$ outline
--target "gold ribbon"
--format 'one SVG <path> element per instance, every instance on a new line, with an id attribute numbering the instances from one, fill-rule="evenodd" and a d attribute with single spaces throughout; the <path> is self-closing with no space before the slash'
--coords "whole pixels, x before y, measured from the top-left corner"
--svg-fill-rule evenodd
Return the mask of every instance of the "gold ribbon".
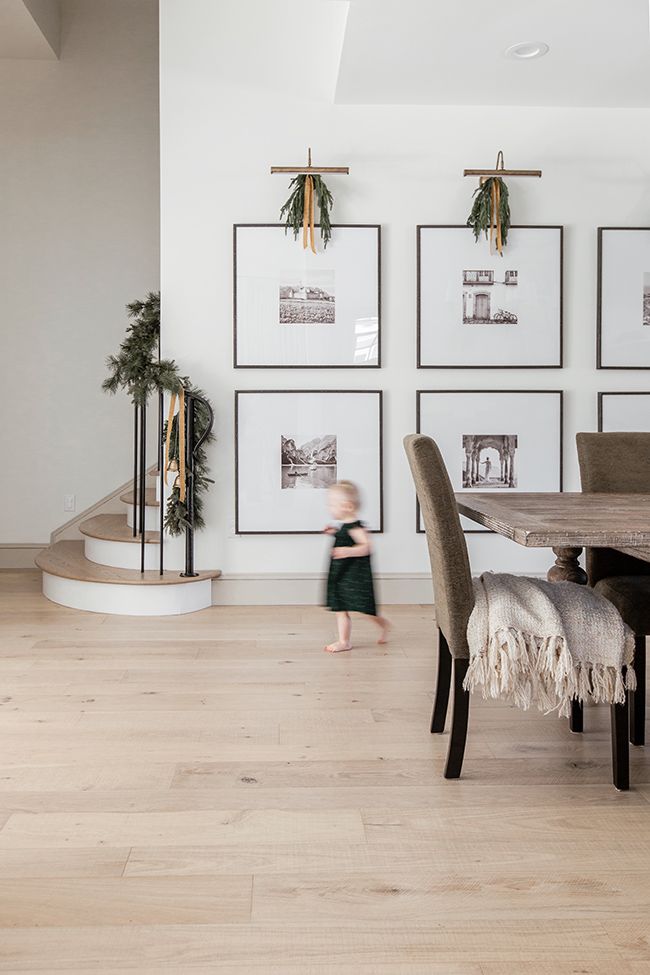
<path id="1" fill-rule="evenodd" d="M 180 501 L 184 503 L 186 496 L 186 479 L 185 456 L 186 449 L 185 446 L 185 391 L 182 387 L 179 396 L 179 491 Z"/>
<path id="2" fill-rule="evenodd" d="M 178 425 L 179 437 L 179 464 L 178 479 L 180 500 L 184 503 L 186 496 L 186 475 L 185 452 L 185 391 L 182 387 L 178 396 L 179 404 Z M 170 468 L 170 451 L 172 427 L 176 406 L 177 394 L 171 394 L 167 425 L 164 471 L 164 482 L 167 486 L 167 475 Z"/>
<path id="3" fill-rule="evenodd" d="M 165 452 L 164 473 L 164 482 L 167 486 L 167 477 L 170 461 L 170 449 L 172 426 L 176 403 L 177 395 L 173 393 L 170 400 L 170 404 L 167 423 L 166 442 Z"/>
<path id="4" fill-rule="evenodd" d="M 316 253 L 314 229 L 315 227 L 315 213 L 314 184 L 312 175 L 308 175 L 305 182 L 303 224 L 303 248 L 307 249 L 309 245 L 313 253 Z"/>

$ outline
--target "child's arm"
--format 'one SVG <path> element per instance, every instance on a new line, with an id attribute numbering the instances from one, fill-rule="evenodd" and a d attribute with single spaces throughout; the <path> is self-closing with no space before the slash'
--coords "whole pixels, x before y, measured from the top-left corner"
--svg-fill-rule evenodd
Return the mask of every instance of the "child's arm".
<path id="1" fill-rule="evenodd" d="M 369 534 L 361 527 L 350 529 L 349 534 L 355 543 L 353 546 L 341 547 L 335 547 L 332 551 L 332 559 L 362 557 L 371 554 L 371 544 Z"/>

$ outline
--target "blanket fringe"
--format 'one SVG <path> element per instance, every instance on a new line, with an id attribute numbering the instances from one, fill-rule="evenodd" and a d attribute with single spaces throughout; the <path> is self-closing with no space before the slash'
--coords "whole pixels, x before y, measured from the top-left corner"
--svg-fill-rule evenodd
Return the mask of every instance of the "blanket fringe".
<path id="1" fill-rule="evenodd" d="M 636 690 L 636 677 L 632 663 L 627 664 L 626 671 L 610 666 L 586 662 L 574 663 L 564 638 L 560 636 L 552 636 L 542 640 L 534 635 L 511 629 L 501 629 L 492 635 L 486 649 L 472 658 L 463 685 L 464 689 L 470 692 L 480 690 L 485 699 L 503 699 L 526 711 L 534 704 L 545 713 L 557 710 L 560 717 L 569 717 L 571 700 L 583 702 L 590 699 L 597 703 L 624 703 L 626 691 Z"/>

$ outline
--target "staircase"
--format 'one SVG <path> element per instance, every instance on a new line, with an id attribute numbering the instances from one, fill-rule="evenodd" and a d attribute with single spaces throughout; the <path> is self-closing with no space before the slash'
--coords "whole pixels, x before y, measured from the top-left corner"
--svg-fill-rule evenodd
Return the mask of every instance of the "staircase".
<path id="1" fill-rule="evenodd" d="M 40 553 L 35 562 L 43 574 L 43 594 L 52 601 L 67 607 L 105 614 L 144 616 L 178 615 L 204 609 L 212 604 L 211 582 L 222 574 L 217 570 L 205 571 L 191 577 L 183 577 L 180 569 L 167 569 L 160 575 L 160 535 L 158 530 L 160 518 L 160 490 L 158 471 L 149 474 L 157 480 L 145 492 L 145 571 L 141 572 L 141 536 L 132 534 L 135 514 L 132 491 L 119 496 L 127 509 L 121 514 L 98 514 L 81 523 L 79 527 L 84 539 L 59 541 Z"/>

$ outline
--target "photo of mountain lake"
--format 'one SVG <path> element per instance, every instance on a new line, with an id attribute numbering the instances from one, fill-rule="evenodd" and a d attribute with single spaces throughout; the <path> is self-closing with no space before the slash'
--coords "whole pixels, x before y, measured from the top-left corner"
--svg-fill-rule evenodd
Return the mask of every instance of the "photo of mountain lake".
<path id="1" fill-rule="evenodd" d="M 281 489 L 326 489 L 337 481 L 337 439 L 335 435 L 324 435 L 313 437 L 305 441 L 302 437 L 281 435 Z"/>

